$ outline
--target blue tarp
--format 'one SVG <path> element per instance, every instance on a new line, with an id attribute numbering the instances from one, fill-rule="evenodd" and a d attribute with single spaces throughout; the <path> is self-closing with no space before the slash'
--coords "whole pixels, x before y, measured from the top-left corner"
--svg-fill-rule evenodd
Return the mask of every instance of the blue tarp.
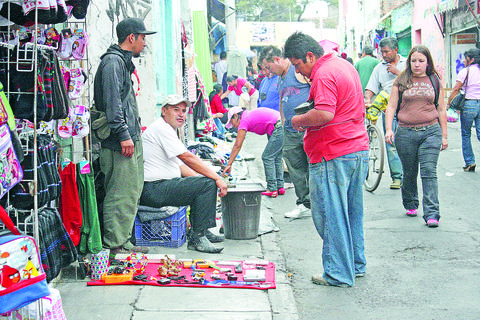
<path id="1" fill-rule="evenodd" d="M 220 23 L 217 22 L 217 24 L 214 28 L 212 32 L 212 35 L 216 44 L 215 48 L 214 49 L 214 53 L 218 55 L 223 51 L 226 51 L 226 45 L 225 36 L 226 30 L 224 25 Z"/>

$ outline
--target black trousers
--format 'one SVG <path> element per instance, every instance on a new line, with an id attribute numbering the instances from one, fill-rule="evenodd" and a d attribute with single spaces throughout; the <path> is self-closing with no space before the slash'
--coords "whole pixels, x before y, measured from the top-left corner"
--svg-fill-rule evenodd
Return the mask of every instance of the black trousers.
<path id="1" fill-rule="evenodd" d="M 140 201 L 141 205 L 157 208 L 165 206 L 183 206 L 190 205 L 190 222 L 194 232 L 204 232 L 205 230 L 216 226 L 216 210 L 217 188 L 215 181 L 207 177 L 193 176 L 195 177 L 177 178 L 149 182 L 145 182 Z"/>

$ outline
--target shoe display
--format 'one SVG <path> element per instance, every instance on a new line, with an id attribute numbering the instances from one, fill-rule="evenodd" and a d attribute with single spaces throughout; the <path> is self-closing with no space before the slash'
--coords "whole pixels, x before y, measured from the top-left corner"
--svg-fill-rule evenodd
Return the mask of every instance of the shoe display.
<path id="1" fill-rule="evenodd" d="M 223 235 L 216 235 L 210 231 L 208 230 L 206 230 L 205 233 L 205 235 L 210 242 L 212 243 L 216 243 L 223 242 L 225 238 L 224 237 Z"/>
<path id="2" fill-rule="evenodd" d="M 406 214 L 408 216 L 412 217 L 416 217 L 417 215 L 417 209 L 411 209 L 407 211 Z"/>
<path id="3" fill-rule="evenodd" d="M 284 195 L 286 192 L 285 188 L 281 187 L 283 188 L 281 188 L 277 190 L 279 196 L 280 195 Z"/>
<path id="4" fill-rule="evenodd" d="M 470 164 L 472 165 L 468 165 L 464 167 L 463 166 L 463 170 L 466 172 L 475 172 L 476 164 Z"/>
<path id="5" fill-rule="evenodd" d="M 402 184 L 401 180 L 393 180 L 393 181 L 390 186 L 390 189 L 400 189 L 402 185 Z"/>
<path id="6" fill-rule="evenodd" d="M 278 194 L 278 192 L 276 191 L 267 191 L 263 192 L 260 194 L 274 198 L 276 198 Z"/>
<path id="7" fill-rule="evenodd" d="M 303 205 L 304 204 L 299 204 L 301 205 L 297 205 L 297 207 L 291 211 L 285 213 L 284 216 L 286 218 L 291 218 L 310 217 L 311 215 L 311 210 Z"/>
<path id="8" fill-rule="evenodd" d="M 439 221 L 436 219 L 428 219 L 427 222 L 427 226 L 431 228 L 435 228 L 439 226 Z"/>
<path id="9" fill-rule="evenodd" d="M 329 283 L 326 279 L 322 278 L 324 277 L 320 275 L 313 275 L 312 277 L 312 281 L 314 284 L 326 286 L 346 287 L 349 287 L 349 285 L 345 284 L 341 284 L 337 285 Z"/>
<path id="10" fill-rule="evenodd" d="M 206 236 L 192 236 L 190 240 L 188 242 L 187 248 L 190 250 L 195 250 L 200 252 L 209 253 L 217 253 L 221 252 L 224 248 L 222 247 L 218 247 L 210 242 L 207 238 Z"/>

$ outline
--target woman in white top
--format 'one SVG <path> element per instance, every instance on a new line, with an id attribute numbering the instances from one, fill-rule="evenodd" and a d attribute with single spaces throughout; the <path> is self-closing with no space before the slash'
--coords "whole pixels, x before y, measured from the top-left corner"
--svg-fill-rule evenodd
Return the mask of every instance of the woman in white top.
<path id="1" fill-rule="evenodd" d="M 480 139 L 480 65 L 480 49 L 475 48 L 467 50 L 464 54 L 465 58 L 464 63 L 466 68 L 462 69 L 458 74 L 455 85 L 448 99 L 447 105 L 447 109 L 450 107 L 451 102 L 462 88 L 466 93 L 464 110 L 460 114 L 462 145 L 462 151 L 465 165 L 462 169 L 466 172 L 474 172 L 476 167 L 475 160 L 475 156 L 473 152 L 471 141 L 471 132 L 472 124 L 475 123 L 477 139 Z"/>

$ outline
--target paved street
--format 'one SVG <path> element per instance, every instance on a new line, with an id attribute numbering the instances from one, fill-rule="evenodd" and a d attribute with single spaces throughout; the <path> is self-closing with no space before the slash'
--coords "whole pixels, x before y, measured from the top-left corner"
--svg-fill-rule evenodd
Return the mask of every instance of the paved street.
<path id="1" fill-rule="evenodd" d="M 293 189 L 288 190 L 285 196 L 274 199 L 264 199 L 264 207 L 270 210 L 281 231 L 273 234 L 286 260 L 287 271 L 291 273 L 291 281 L 300 319 L 304 320 L 331 319 L 477 319 L 480 312 L 480 258 L 479 203 L 480 173 L 466 173 L 462 171 L 463 161 L 461 153 L 460 123 L 449 123 L 449 148 L 441 153 L 438 170 L 441 213 L 440 227 L 436 229 L 427 228 L 421 217 L 421 209 L 417 218 L 406 217 L 401 202 L 400 190 L 389 190 L 390 179 L 387 167 L 380 186 L 373 195 L 365 191 L 365 228 L 367 267 L 367 276 L 357 279 L 355 287 L 347 288 L 324 287 L 312 284 L 310 280 L 311 274 L 322 273 L 321 254 L 322 242 L 315 229 L 311 218 L 292 220 L 283 218 L 283 212 L 294 208 L 295 198 Z M 480 156 L 480 145 L 473 134 L 473 144 L 478 159 Z M 257 165 L 261 173 L 261 160 L 257 159 Z M 256 143 L 256 148 L 263 148 Z"/>

